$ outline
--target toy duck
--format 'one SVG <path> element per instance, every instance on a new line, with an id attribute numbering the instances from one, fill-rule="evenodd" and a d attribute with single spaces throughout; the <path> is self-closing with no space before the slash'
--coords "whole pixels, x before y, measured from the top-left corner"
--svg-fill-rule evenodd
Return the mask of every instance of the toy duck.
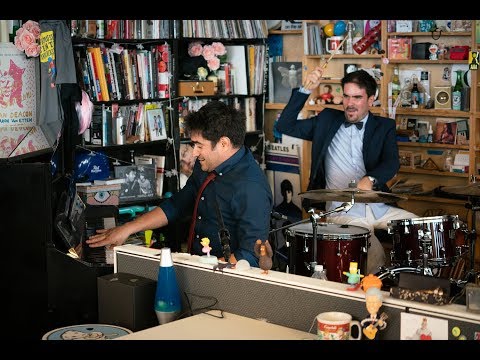
<path id="1" fill-rule="evenodd" d="M 273 255 L 273 251 L 270 244 L 268 240 L 262 242 L 262 240 L 258 239 L 255 244 L 254 249 L 255 253 L 259 258 L 259 267 L 263 270 L 262 274 L 268 274 L 268 272 L 272 267 L 273 263 L 272 259 Z"/>

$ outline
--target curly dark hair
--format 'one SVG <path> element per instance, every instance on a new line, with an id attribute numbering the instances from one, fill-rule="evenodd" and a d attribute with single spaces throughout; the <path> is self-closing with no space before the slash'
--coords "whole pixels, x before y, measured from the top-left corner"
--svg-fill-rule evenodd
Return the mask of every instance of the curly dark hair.
<path id="1" fill-rule="evenodd" d="M 344 85 L 348 83 L 355 83 L 360 89 L 365 89 L 368 97 L 375 96 L 377 89 L 377 84 L 374 78 L 367 72 L 363 70 L 359 70 L 347 74 L 341 81 L 342 90 L 344 89 Z"/>
<path id="2" fill-rule="evenodd" d="M 198 111 L 189 113 L 185 118 L 185 127 L 187 134 L 198 132 L 206 139 L 212 142 L 213 148 L 223 136 L 228 137 L 235 148 L 241 147 L 244 143 L 246 131 L 246 118 L 243 111 L 237 110 L 221 101 L 216 100 L 212 100 L 200 108 Z"/>

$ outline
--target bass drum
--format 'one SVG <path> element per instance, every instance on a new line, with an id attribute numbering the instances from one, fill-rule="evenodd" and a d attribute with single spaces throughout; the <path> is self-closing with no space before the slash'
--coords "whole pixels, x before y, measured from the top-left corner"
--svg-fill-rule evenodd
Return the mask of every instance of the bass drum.
<path id="1" fill-rule="evenodd" d="M 328 280 L 338 282 L 346 282 L 346 277 L 342 272 L 349 272 L 349 268 L 350 262 L 357 262 L 361 274 L 365 274 L 367 266 L 367 258 L 368 240 L 370 237 L 370 231 L 362 227 L 350 225 L 344 225 L 329 223 L 317 223 L 317 250 L 316 263 L 324 266 Z M 309 276 L 313 273 L 308 269 L 313 259 L 313 229 L 312 224 L 304 223 L 289 228 L 286 233 L 288 242 L 290 246 L 289 256 L 290 258 L 290 272 L 298 275 Z"/>

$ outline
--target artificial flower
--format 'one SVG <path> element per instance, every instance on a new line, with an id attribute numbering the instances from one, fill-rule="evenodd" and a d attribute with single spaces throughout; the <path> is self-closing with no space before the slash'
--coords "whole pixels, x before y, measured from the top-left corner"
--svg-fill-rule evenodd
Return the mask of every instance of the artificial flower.
<path id="1" fill-rule="evenodd" d="M 28 57 L 35 57 L 39 56 L 40 52 L 40 47 L 39 43 L 40 35 L 40 28 L 38 23 L 34 21 L 29 20 L 20 28 L 16 31 L 16 35 L 14 39 L 14 44 L 20 51 L 24 51 Z"/>

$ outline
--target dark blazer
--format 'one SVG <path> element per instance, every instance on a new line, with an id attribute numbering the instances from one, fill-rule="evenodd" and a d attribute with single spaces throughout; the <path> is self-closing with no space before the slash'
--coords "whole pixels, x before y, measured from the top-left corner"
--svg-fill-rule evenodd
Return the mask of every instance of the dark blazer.
<path id="1" fill-rule="evenodd" d="M 344 111 L 326 108 L 317 115 L 305 120 L 297 120 L 298 115 L 309 96 L 294 89 L 291 97 L 280 117 L 277 124 L 277 129 L 282 133 L 294 137 L 312 141 L 311 162 L 310 176 L 308 190 L 325 188 L 326 183 L 325 176 L 325 158 L 328 147 L 340 126 L 345 122 Z M 370 113 L 365 130 L 363 142 L 363 157 L 367 175 L 376 178 L 377 182 L 375 189 L 382 191 L 389 191 L 386 182 L 395 176 L 400 167 L 396 137 L 396 125 L 393 119 L 377 116 Z"/>

